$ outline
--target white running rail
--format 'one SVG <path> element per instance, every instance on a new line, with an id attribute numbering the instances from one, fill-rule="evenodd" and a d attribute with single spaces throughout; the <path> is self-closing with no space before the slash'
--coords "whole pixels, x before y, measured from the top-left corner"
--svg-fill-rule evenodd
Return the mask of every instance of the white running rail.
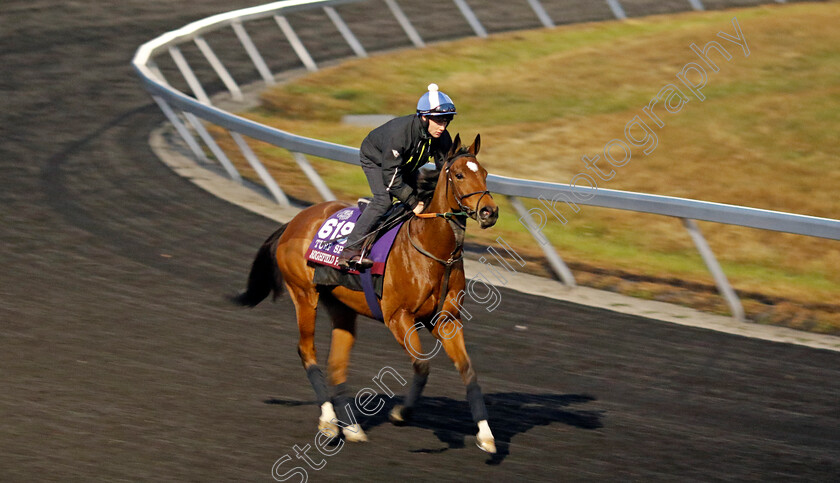
<path id="1" fill-rule="evenodd" d="M 254 21 L 273 17 L 279 35 L 283 36 L 307 70 L 316 71 L 318 66 L 288 20 L 288 15 L 305 10 L 321 9 L 357 57 L 367 57 L 367 51 L 341 16 L 338 7 L 347 4 L 374 4 L 378 16 L 392 15 L 414 47 L 423 47 L 425 42 L 397 0 L 287 0 L 225 13 L 203 19 L 162 35 L 140 46 L 132 63 L 144 86 L 198 160 L 209 161 L 200 141 L 233 179 L 241 180 L 241 175 L 205 128 L 204 123 L 213 124 L 228 131 L 245 158 L 254 169 L 273 198 L 281 205 L 288 205 L 289 201 L 279 184 L 268 172 L 243 137 L 260 140 L 291 151 L 296 162 L 325 200 L 334 199 L 334 195 L 307 161 L 306 155 L 359 165 L 358 149 L 296 135 L 253 122 L 214 106 L 206 91 L 180 50 L 180 46 L 194 42 L 234 100 L 242 100 L 242 90 L 203 37 L 207 34 L 231 28 L 264 84 L 275 84 L 275 77 L 245 26 L 266 27 Z M 490 175 L 487 188 L 509 198 L 525 226 L 539 243 L 555 273 L 566 285 L 575 286 L 575 280 L 571 272 L 534 222 L 530 212 L 518 198 L 547 200 L 663 215 L 681 219 L 735 318 L 745 319 L 740 301 L 694 221 L 699 220 L 840 240 L 840 221 L 830 219 L 671 197 L 604 189 L 598 189 L 595 196 L 588 190 L 557 183 L 548 183 Z M 169 55 L 193 94 L 189 95 L 171 87 L 154 60 L 165 54 Z M 453 12 L 460 12 L 470 29 L 463 32 L 486 38 L 487 30 L 466 0 L 453 0 Z M 539 0 L 518 0 L 529 7 L 534 15 L 534 26 L 552 27 L 555 23 Z M 620 0 L 605 0 L 607 6 L 617 20 L 627 18 Z M 686 0 L 686 9 L 703 10 L 702 0 Z"/>

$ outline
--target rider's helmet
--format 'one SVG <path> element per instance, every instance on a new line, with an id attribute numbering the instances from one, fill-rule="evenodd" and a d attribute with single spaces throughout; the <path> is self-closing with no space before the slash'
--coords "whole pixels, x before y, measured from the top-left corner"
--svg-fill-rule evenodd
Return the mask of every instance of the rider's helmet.
<path id="1" fill-rule="evenodd" d="M 419 100 L 417 106 L 417 116 L 453 116 L 457 114 L 455 106 L 451 99 L 445 94 L 439 91 L 437 85 L 433 83 L 428 86 L 428 91 Z"/>

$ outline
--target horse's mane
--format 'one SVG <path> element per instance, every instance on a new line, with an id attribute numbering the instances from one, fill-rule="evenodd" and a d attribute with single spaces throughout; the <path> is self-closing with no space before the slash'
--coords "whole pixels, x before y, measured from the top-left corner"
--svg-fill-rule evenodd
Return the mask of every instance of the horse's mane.
<path id="1" fill-rule="evenodd" d="M 440 173 L 443 166 L 447 166 L 457 157 L 464 154 L 469 154 L 469 148 L 462 146 L 460 149 L 448 155 L 446 160 L 440 162 L 436 162 L 436 169 L 421 169 L 418 174 L 417 183 L 417 187 L 418 199 L 427 203 L 432 197 L 436 188 Z"/>

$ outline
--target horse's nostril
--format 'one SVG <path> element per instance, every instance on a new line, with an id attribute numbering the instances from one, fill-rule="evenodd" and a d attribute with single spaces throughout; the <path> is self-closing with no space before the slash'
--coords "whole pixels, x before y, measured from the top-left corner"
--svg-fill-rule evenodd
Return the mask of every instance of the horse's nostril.
<path id="1" fill-rule="evenodd" d="M 486 218 L 490 216 L 492 214 L 492 210 L 491 210 L 487 207 L 485 207 L 480 210 L 480 214 L 482 218 Z"/>

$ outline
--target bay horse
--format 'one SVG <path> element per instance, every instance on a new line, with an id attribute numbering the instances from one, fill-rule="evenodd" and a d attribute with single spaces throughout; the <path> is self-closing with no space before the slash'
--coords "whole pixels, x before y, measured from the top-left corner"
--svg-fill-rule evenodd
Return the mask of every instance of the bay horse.
<path id="1" fill-rule="evenodd" d="M 469 148 L 461 145 L 460 136 L 456 135 L 453 145 L 439 169 L 425 176 L 435 187 L 423 213 L 412 217 L 399 230 L 388 258 L 383 282 L 381 309 L 385 324 L 412 360 L 413 379 L 403 404 L 394 407 L 388 416 L 396 425 L 406 422 L 427 381 L 430 357 L 424 357 L 417 329 L 428 328 L 453 362 L 466 386 L 467 399 L 478 430 L 476 442 L 479 448 L 490 453 L 496 453 L 495 441 L 487 421 L 487 412 L 476 374 L 466 350 L 460 316 L 460 308 L 465 286 L 462 250 L 467 217 L 476 220 L 483 229 L 493 226 L 498 218 L 498 207 L 486 187 L 487 172 L 476 159 L 480 146 L 480 135 Z M 241 305 L 254 307 L 273 291 L 275 300 L 285 286 L 295 306 L 299 331 L 298 352 L 321 409 L 318 429 L 328 437 L 338 436 L 338 422 L 347 441 L 366 441 L 367 437 L 350 413 L 347 395 L 346 382 L 350 351 L 355 341 L 357 314 L 373 317 L 363 293 L 339 286 L 335 287 L 318 286 L 313 283 L 314 268 L 308 264 L 305 255 L 310 242 L 325 220 L 336 211 L 348 207 L 346 203 L 331 201 L 308 207 L 269 237 L 261 247 L 253 263 L 246 291 L 234 299 Z M 328 363 L 329 381 L 333 387 L 333 400 L 329 399 L 323 373 L 317 364 L 314 342 L 316 310 L 320 301 L 331 317 L 333 325 Z M 346 424 L 336 417 L 336 410 L 342 412 Z M 446 313 L 446 322 L 435 323 Z"/>

